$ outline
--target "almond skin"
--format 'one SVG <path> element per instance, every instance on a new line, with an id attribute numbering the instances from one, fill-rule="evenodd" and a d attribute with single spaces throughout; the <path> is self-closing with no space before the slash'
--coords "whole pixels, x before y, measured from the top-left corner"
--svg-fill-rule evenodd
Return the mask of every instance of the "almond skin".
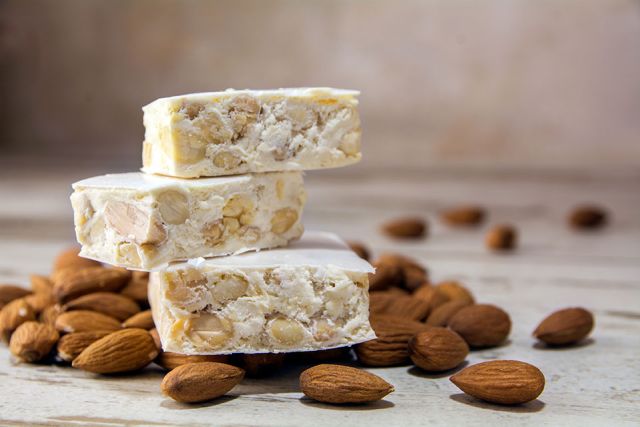
<path id="1" fill-rule="evenodd" d="M 566 345 L 575 343 L 587 337 L 593 329 L 594 323 L 593 315 L 584 308 L 568 308 L 554 312 L 542 321 L 538 326 L 533 333 L 535 337 L 549 345 Z"/>
<path id="2" fill-rule="evenodd" d="M 149 330 L 149 332 L 152 337 L 153 338 L 157 348 L 160 352 L 162 349 L 162 345 L 158 330 L 155 328 Z"/>
<path id="3" fill-rule="evenodd" d="M 262 353 L 258 354 L 243 354 L 239 356 L 243 367 L 248 377 L 263 377 L 275 372 L 283 366 L 285 359 L 285 353 Z"/>
<path id="4" fill-rule="evenodd" d="M 453 383 L 464 392 L 474 397 L 493 403 L 507 405 L 522 404 L 536 399 L 543 391 L 545 384 L 545 377 L 537 367 L 524 362 L 509 360 L 496 360 L 473 365 L 464 369 L 450 378 Z"/>
<path id="5" fill-rule="evenodd" d="M 357 403 L 365 403 L 379 400 L 394 391 L 394 387 L 378 376 L 356 368 L 346 366 L 329 364 L 321 364 L 303 371 L 300 377 L 300 386 L 302 391 L 307 397 L 321 402 L 334 404 Z"/>
<path id="6" fill-rule="evenodd" d="M 570 214 L 568 220 L 570 226 L 576 229 L 583 230 L 596 229 L 605 225 L 607 221 L 607 214 L 606 210 L 598 206 L 592 205 L 583 205 L 575 208 Z"/>
<path id="7" fill-rule="evenodd" d="M 73 333 L 62 336 L 58 342 L 57 347 L 58 357 L 67 362 L 71 362 L 85 349 L 94 342 L 113 332 L 106 329 L 101 331 L 90 331 Z"/>
<path id="8" fill-rule="evenodd" d="M 45 310 L 46 308 L 55 304 L 56 300 L 50 292 L 38 292 L 24 297 L 25 301 L 30 305 L 36 314 L 38 314 Z"/>
<path id="9" fill-rule="evenodd" d="M 101 266 L 99 262 L 85 258 L 79 257 L 80 247 L 72 247 L 60 252 L 54 261 L 53 270 L 53 275 L 54 275 L 63 270 L 68 268 L 72 268 L 78 270 L 89 267 Z"/>
<path id="10" fill-rule="evenodd" d="M 481 224 L 486 215 L 485 211 L 481 206 L 468 205 L 466 206 L 461 206 L 447 210 L 441 213 L 441 219 L 450 226 L 475 226 Z"/>
<path id="11" fill-rule="evenodd" d="M 457 300 L 461 300 L 466 302 L 469 304 L 473 304 L 475 300 L 471 292 L 465 287 L 457 281 L 447 281 L 439 283 L 435 286 L 437 290 L 444 294 L 449 301 Z"/>
<path id="12" fill-rule="evenodd" d="M 111 317 L 98 312 L 83 310 L 76 310 L 74 311 L 66 312 L 61 314 L 56 318 L 55 325 L 56 329 L 62 333 L 68 333 L 92 331 L 103 330 L 109 330 L 114 331 L 122 328 L 119 321 Z"/>
<path id="13" fill-rule="evenodd" d="M 123 322 L 123 327 L 128 328 L 136 328 L 145 329 L 149 330 L 155 328 L 151 310 L 145 310 L 134 315 Z"/>
<path id="14" fill-rule="evenodd" d="M 110 333 L 94 342 L 81 352 L 73 361 L 72 366 L 90 372 L 102 374 L 136 371 L 143 368 L 153 361 L 159 353 L 152 337 L 146 330 L 131 328 Z"/>
<path id="15" fill-rule="evenodd" d="M 99 267 L 89 267 L 78 270 L 71 268 L 64 269 L 55 275 L 53 291 L 55 296 L 59 302 L 65 303 L 81 296 L 95 292 L 105 291 L 106 292 L 116 292 L 125 286 L 129 278 L 129 273 L 124 270 Z"/>
<path id="16" fill-rule="evenodd" d="M 6 285 L 0 285 L 0 309 L 12 301 L 17 299 L 22 298 L 30 294 L 32 292 L 27 289 L 18 286 L 5 284 Z"/>
<path id="17" fill-rule="evenodd" d="M 426 268 L 421 265 L 417 260 L 405 255 L 394 253 L 383 253 L 377 260 L 377 262 L 386 265 L 395 265 L 399 270 L 399 276 L 394 286 L 402 287 L 410 291 L 413 291 L 424 283 L 428 281 L 428 276 Z"/>
<path id="18" fill-rule="evenodd" d="M 422 299 L 415 298 L 408 295 L 392 295 L 385 293 L 388 300 L 382 308 L 382 306 L 376 307 L 376 314 L 380 314 L 396 316 L 418 321 L 424 320 L 428 315 L 430 311 L 430 303 Z M 379 299 L 379 297 L 374 297 L 374 299 Z"/>
<path id="19" fill-rule="evenodd" d="M 486 304 L 474 304 L 461 309 L 449 320 L 448 325 L 451 329 L 458 333 L 467 343 L 471 348 L 483 348 L 497 346 L 504 342 L 508 335 L 511 329 L 511 321 L 509 315 L 503 310 L 495 306 Z"/>
<path id="20" fill-rule="evenodd" d="M 369 291 L 377 291 L 384 290 L 390 287 L 397 286 L 401 286 L 403 279 L 401 268 L 396 262 L 389 262 L 389 260 L 382 258 L 384 259 L 376 259 L 372 264 L 375 269 L 375 273 L 369 273 Z"/>
<path id="21" fill-rule="evenodd" d="M 439 306 L 449 301 L 449 297 L 440 289 L 427 283 L 425 283 L 417 289 L 415 291 L 412 295 L 413 297 L 427 302 L 431 311 L 435 310 Z"/>
<path id="22" fill-rule="evenodd" d="M 172 370 L 180 366 L 190 363 L 215 362 L 222 363 L 226 363 L 230 357 L 229 355 L 186 355 L 170 352 L 160 352 L 154 361 L 157 364 L 167 370 Z"/>
<path id="23" fill-rule="evenodd" d="M 161 385 L 162 392 L 166 395 L 179 402 L 190 403 L 202 402 L 212 400 L 225 394 L 238 384 L 240 383 L 244 376 L 244 371 L 234 366 L 222 363 L 212 362 L 205 362 L 201 363 L 190 363 L 182 365 L 174 369 L 165 376 Z"/>
<path id="24" fill-rule="evenodd" d="M 22 361 L 30 363 L 36 362 L 48 355 L 53 347 L 59 339 L 59 335 L 53 326 L 40 323 L 33 321 L 29 321 L 20 325 L 11 336 L 9 348 L 12 354 Z"/>
<path id="25" fill-rule="evenodd" d="M 34 293 L 42 293 L 51 294 L 53 289 L 53 284 L 51 280 L 47 276 L 32 274 L 30 277 L 31 288 Z"/>
<path id="26" fill-rule="evenodd" d="M 506 251 L 513 250 L 517 244 L 517 231 L 512 225 L 497 225 L 488 231 L 485 237 L 485 243 L 488 248 L 495 251 Z"/>
<path id="27" fill-rule="evenodd" d="M 449 301 L 435 308 L 428 317 L 425 323 L 431 326 L 446 326 L 451 318 L 461 309 L 471 304 L 463 300 L 452 300 L 454 301 Z"/>
<path id="28" fill-rule="evenodd" d="M 411 338 L 418 332 L 431 328 L 423 323 L 400 317 L 398 316 L 375 316 L 371 318 L 371 324 L 377 336 L 376 339 L 356 345 L 356 353 L 359 361 L 365 365 L 374 366 L 391 366 L 404 364 L 409 362 L 408 343 Z"/>
<path id="29" fill-rule="evenodd" d="M 98 312 L 109 316 L 121 321 L 126 320 L 140 311 L 139 305 L 132 299 L 117 293 L 109 292 L 97 292 L 85 295 L 72 300 L 63 306 L 65 311 L 82 310 L 86 310 Z"/>
<path id="30" fill-rule="evenodd" d="M 12 333 L 22 324 L 28 321 L 32 321 L 36 319 L 35 313 L 31 306 L 26 302 L 24 298 L 20 298 L 12 301 L 2 308 L 0 312 L 0 332 L 4 341 L 8 343 Z"/>
<path id="31" fill-rule="evenodd" d="M 412 239 L 424 237 L 427 231 L 427 224 L 424 219 L 416 217 L 404 217 L 388 221 L 382 225 L 382 231 L 390 237 L 406 239 L 408 238 Z"/>
<path id="32" fill-rule="evenodd" d="M 57 304 L 55 304 L 45 308 L 38 316 L 38 320 L 42 323 L 48 324 L 53 326 L 55 325 L 55 321 L 60 314 L 64 312 L 61 306 Z"/>
<path id="33" fill-rule="evenodd" d="M 148 272 L 133 271 L 130 279 L 125 287 L 121 289 L 120 293 L 125 296 L 130 298 L 146 306 L 148 305 L 148 295 L 147 291 L 148 285 Z"/>
<path id="34" fill-rule="evenodd" d="M 435 372 L 445 371 L 459 366 L 465 359 L 469 352 L 469 348 L 465 341 L 458 334 L 451 330 L 441 327 L 435 327 L 425 331 L 421 332 L 415 335 L 409 342 L 409 355 L 414 364 L 426 371 Z"/>

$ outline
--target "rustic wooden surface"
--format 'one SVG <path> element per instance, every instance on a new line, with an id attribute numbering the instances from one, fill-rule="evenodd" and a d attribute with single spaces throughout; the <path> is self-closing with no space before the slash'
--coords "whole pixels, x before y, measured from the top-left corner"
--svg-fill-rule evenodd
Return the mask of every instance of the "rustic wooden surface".
<path id="1" fill-rule="evenodd" d="M 434 280 L 456 278 L 467 284 L 481 301 L 503 306 L 514 320 L 509 343 L 499 348 L 470 353 L 469 364 L 501 357 L 534 363 L 546 374 L 547 386 L 539 400 L 518 407 L 498 407 L 465 396 L 442 375 L 426 375 L 409 366 L 371 370 L 395 385 L 396 392 L 374 405 L 337 407 L 314 403 L 302 397 L 296 379 L 303 366 L 294 366 L 274 378 L 245 381 L 226 397 L 207 404 L 186 407 L 160 395 L 161 371 L 152 367 L 139 375 L 99 377 L 61 366 L 14 365 L 5 346 L 0 348 L 0 425 L 200 425 L 336 426 L 489 425 L 500 426 L 527 425 L 640 425 L 640 214 L 640 175 L 603 173 L 560 174 L 516 173 L 373 171 L 366 174 L 339 172 L 315 172 L 307 175 L 309 200 L 305 215 L 307 229 L 326 229 L 367 243 L 375 251 L 396 250 L 424 260 Z M 54 253 L 73 242 L 70 207 L 68 202 L 69 184 L 86 173 L 43 173 L 3 167 L 0 180 L 0 281 L 26 284 L 29 272 L 47 273 Z M 594 310 L 597 325 L 590 341 L 572 349 L 552 350 L 537 346 L 529 334 L 539 321 L 553 309 L 578 305 Z M 609 228 L 593 233 L 575 233 L 564 225 L 568 208 L 581 201 L 597 201 L 608 207 L 614 215 Z M 391 241 L 377 232 L 380 221 L 406 213 L 425 215 L 432 225 L 429 238 L 409 243 Z M 453 230 L 439 223 L 436 214 L 440 209 L 462 202 L 481 202 L 491 211 L 488 223 L 478 230 Z M 521 245 L 515 253 L 506 255 L 489 254 L 483 247 L 483 229 L 495 222 L 514 222 L 521 231 Z"/>

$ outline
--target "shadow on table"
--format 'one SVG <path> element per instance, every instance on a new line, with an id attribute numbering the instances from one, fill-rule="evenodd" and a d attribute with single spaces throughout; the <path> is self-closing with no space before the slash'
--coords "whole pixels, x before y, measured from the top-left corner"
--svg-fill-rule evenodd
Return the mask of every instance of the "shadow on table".
<path id="1" fill-rule="evenodd" d="M 307 397 L 302 397 L 298 400 L 306 406 L 339 411 L 368 411 L 391 408 L 395 406 L 391 401 L 383 400 L 361 404 L 341 404 L 337 405 L 318 402 Z"/>
<path id="2" fill-rule="evenodd" d="M 587 338 L 577 343 L 564 345 L 549 345 L 542 342 L 537 342 L 532 345 L 534 349 L 546 351 L 556 351 L 560 350 L 563 351 L 567 351 L 575 349 L 579 349 L 583 347 L 589 346 L 595 343 L 595 340 L 592 338 Z"/>
<path id="3" fill-rule="evenodd" d="M 170 399 L 166 399 L 159 405 L 164 408 L 174 410 L 192 410 L 202 408 L 207 408 L 223 404 L 233 400 L 240 396 L 225 395 L 210 401 L 198 403 L 181 403 Z"/>
<path id="4" fill-rule="evenodd" d="M 469 361 L 465 361 L 455 368 L 446 371 L 440 372 L 427 372 L 415 366 L 408 369 L 407 373 L 414 376 L 422 378 L 433 379 L 447 378 L 452 375 L 469 365 Z"/>
<path id="5" fill-rule="evenodd" d="M 505 412 L 518 413 L 533 413 L 541 411 L 545 407 L 545 403 L 537 399 L 526 404 L 514 405 L 500 405 L 494 404 L 477 399 L 463 393 L 449 395 L 449 398 L 457 402 L 478 408 L 489 409 Z"/>

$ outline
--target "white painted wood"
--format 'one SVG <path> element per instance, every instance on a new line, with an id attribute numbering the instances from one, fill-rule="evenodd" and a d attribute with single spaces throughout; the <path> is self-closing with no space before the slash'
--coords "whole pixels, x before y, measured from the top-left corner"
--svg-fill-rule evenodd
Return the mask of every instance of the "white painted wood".
<path id="1" fill-rule="evenodd" d="M 388 173 L 363 175 L 321 172 L 307 174 L 309 200 L 305 215 L 307 229 L 324 229 L 368 243 L 377 253 L 390 249 L 415 256 L 427 265 L 434 280 L 458 278 L 472 289 L 480 301 L 498 304 L 510 312 L 514 324 L 508 346 L 470 353 L 469 364 L 496 358 L 518 359 L 536 364 L 546 374 L 547 386 L 539 400 L 520 407 L 496 407 L 464 396 L 444 375 L 428 376 L 409 366 L 371 370 L 395 385 L 397 391 L 375 405 L 338 407 L 314 403 L 302 398 L 296 378 L 304 365 L 294 365 L 275 378 L 246 380 L 225 398 L 204 405 L 184 406 L 162 396 L 158 388 L 163 374 L 153 367 L 138 375 L 99 377 L 65 367 L 34 365 L 12 365 L 7 347 L 0 348 L 0 425 L 169 425 L 192 426 L 210 425 L 291 426 L 558 425 L 640 425 L 640 309 L 640 181 L 638 177 L 595 174 L 576 175 L 500 174 L 434 172 L 421 174 Z M 68 202 L 69 184 L 75 177 L 59 174 L 30 177 L 4 170 L 0 180 L 0 282 L 26 283 L 29 272 L 47 273 L 54 253 L 73 241 L 71 211 Z M 587 345 L 561 350 L 540 349 L 529 335 L 538 322 L 553 309 L 580 304 L 595 311 L 597 328 Z M 600 232 L 583 234 L 570 231 L 565 224 L 566 211 L 579 201 L 598 201 L 611 209 L 612 224 Z M 382 220 L 407 213 L 428 216 L 432 229 L 428 239 L 410 243 L 391 241 L 376 231 Z M 478 230 L 452 230 L 438 222 L 436 213 L 450 204 L 474 201 L 484 204 L 490 211 L 489 223 Z M 521 232 L 521 245 L 516 253 L 504 255 L 489 254 L 482 245 L 483 231 L 491 222 L 514 222 Z"/>

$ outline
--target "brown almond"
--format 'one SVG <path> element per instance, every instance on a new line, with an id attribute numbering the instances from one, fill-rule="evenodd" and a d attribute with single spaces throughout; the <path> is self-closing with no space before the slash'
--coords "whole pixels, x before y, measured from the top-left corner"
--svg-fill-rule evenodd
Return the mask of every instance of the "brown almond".
<path id="1" fill-rule="evenodd" d="M 497 251 L 506 251 L 514 249 L 517 244 L 517 231 L 512 225 L 498 225 L 488 231 L 485 237 L 485 244 L 489 249 Z"/>
<path id="2" fill-rule="evenodd" d="M 592 330 L 594 325 L 594 317 L 588 310 L 576 307 L 574 308 L 568 308 L 557 311 L 545 318 L 538 326 L 533 333 L 535 337 L 549 345 L 566 345 L 575 343 L 587 337 Z"/>
<path id="3" fill-rule="evenodd" d="M 79 247 L 72 247 L 74 248 L 69 248 L 59 253 L 54 262 L 53 269 L 53 275 L 67 268 L 72 268 L 75 270 L 79 270 L 84 268 L 100 266 L 99 262 L 78 256 L 80 249 Z"/>
<path id="4" fill-rule="evenodd" d="M 60 314 L 56 319 L 55 324 L 55 328 L 62 333 L 68 333 L 92 331 L 107 330 L 115 331 L 121 328 L 120 322 L 112 317 L 97 312 L 84 310 L 75 310 Z"/>
<path id="5" fill-rule="evenodd" d="M 30 277 L 31 288 L 34 293 L 40 293 L 51 294 L 53 290 L 53 284 L 49 277 L 41 275 L 33 274 Z"/>
<path id="6" fill-rule="evenodd" d="M 334 404 L 355 403 L 365 403 L 380 400 L 394 391 L 394 387 L 378 376 L 360 369 L 346 366 L 330 364 L 321 364 L 303 371 L 300 377 L 300 386 L 303 393 L 308 397 L 317 401 Z"/>
<path id="7" fill-rule="evenodd" d="M 451 318 L 461 309 L 471 304 L 466 301 L 462 300 L 452 300 L 454 301 L 449 301 L 441 305 L 434 309 L 428 317 L 425 323 L 431 326 L 446 326 Z"/>
<path id="8" fill-rule="evenodd" d="M 383 253 L 378 259 L 377 261 L 388 265 L 396 265 L 400 270 L 400 277 L 398 282 L 395 286 L 402 287 L 412 292 L 426 282 L 428 282 L 428 276 L 426 268 L 421 265 L 417 260 L 405 255 L 394 253 Z"/>
<path id="9" fill-rule="evenodd" d="M 113 332 L 109 330 L 96 330 L 98 331 L 75 332 L 62 336 L 58 342 L 57 347 L 58 356 L 64 361 L 71 362 L 85 349 L 90 345 L 100 339 Z"/>
<path id="10" fill-rule="evenodd" d="M 394 262 L 390 262 L 384 258 L 375 260 L 372 264 L 375 269 L 375 273 L 369 273 L 369 291 L 378 291 L 387 289 L 394 286 L 401 286 L 403 278 L 401 266 Z"/>
<path id="11" fill-rule="evenodd" d="M 47 307 L 39 314 L 38 319 L 40 322 L 54 326 L 55 325 L 55 321 L 60 314 L 64 311 L 59 304 L 55 304 Z"/>
<path id="12" fill-rule="evenodd" d="M 107 335 L 91 344 L 73 360 L 72 366 L 90 372 L 102 374 L 135 371 L 143 368 L 153 361 L 158 353 L 152 337 L 146 330 L 133 328 L 113 332 Z"/>
<path id="13" fill-rule="evenodd" d="M 465 341 L 455 332 L 449 329 L 441 327 L 434 327 L 428 330 L 418 333 L 409 341 L 409 354 L 411 359 L 415 365 L 427 371 L 434 372 L 446 371 L 454 368 L 460 365 L 465 359 L 469 352 L 469 348 Z"/>
<path id="14" fill-rule="evenodd" d="M 126 285 L 129 275 L 125 271 L 110 268 L 96 267 L 90 267 L 79 270 L 73 269 L 65 269 L 55 275 L 53 293 L 59 301 L 64 303 L 81 296 L 95 292 L 116 292 Z"/>
<path id="15" fill-rule="evenodd" d="M 260 353 L 258 354 L 241 354 L 240 357 L 241 363 L 248 377 L 262 377 L 270 375 L 276 372 L 283 366 L 285 359 L 285 353 Z"/>
<path id="16" fill-rule="evenodd" d="M 372 314 L 379 314 L 384 312 L 390 306 L 397 295 L 386 291 L 372 292 L 369 297 L 369 312 Z"/>
<path id="17" fill-rule="evenodd" d="M 230 355 L 186 355 L 177 353 L 161 351 L 153 362 L 167 370 L 171 370 L 183 365 L 190 363 L 214 362 L 225 363 L 230 359 Z"/>
<path id="18" fill-rule="evenodd" d="M 377 336 L 376 339 L 356 345 L 356 353 L 359 361 L 365 365 L 374 366 L 391 366 L 409 363 L 408 343 L 412 336 L 421 331 L 429 329 L 431 327 L 419 322 L 396 316 L 386 316 L 375 316 L 371 318 L 371 325 Z"/>
<path id="19" fill-rule="evenodd" d="M 139 305 L 130 298 L 113 292 L 94 292 L 96 293 L 87 294 L 72 300 L 63 306 L 65 311 L 82 310 L 88 310 L 102 313 L 121 321 L 126 320 L 140 311 Z"/>
<path id="20" fill-rule="evenodd" d="M 418 288 L 412 295 L 414 298 L 422 300 L 428 303 L 431 312 L 438 307 L 449 301 L 449 297 L 440 289 L 436 287 L 429 284 L 424 284 Z"/>
<path id="21" fill-rule="evenodd" d="M 23 288 L 19 286 L 5 284 L 0 286 L 0 309 L 12 301 L 21 298 L 25 297 L 32 292 L 27 289 Z"/>
<path id="22" fill-rule="evenodd" d="M 387 295 L 390 299 L 383 309 L 376 309 L 376 314 L 382 314 L 408 318 L 409 319 L 419 321 L 424 320 L 428 315 L 430 311 L 430 303 L 427 301 L 407 295 Z"/>
<path id="23" fill-rule="evenodd" d="M 148 305 L 148 277 L 149 277 L 147 272 L 133 271 L 132 275 L 127 284 L 120 292 L 121 294 L 130 298 L 140 303 L 141 304 Z"/>
<path id="24" fill-rule="evenodd" d="M 369 261 L 370 257 L 370 252 L 365 245 L 360 242 L 350 241 L 346 242 L 352 250 L 360 257 L 368 261 Z"/>
<path id="25" fill-rule="evenodd" d="M 59 335 L 53 326 L 40 323 L 33 321 L 28 321 L 20 325 L 11 336 L 9 347 L 12 354 L 22 361 L 30 363 L 39 361 L 49 354 L 54 345 L 58 341 Z"/>
<path id="26" fill-rule="evenodd" d="M 158 330 L 155 328 L 152 329 L 148 331 L 152 337 L 153 338 L 157 348 L 159 351 L 162 350 L 162 345 Z"/>
<path id="27" fill-rule="evenodd" d="M 31 306 L 26 302 L 24 298 L 16 299 L 10 302 L 0 310 L 0 332 L 4 341 L 8 343 L 13 332 L 22 324 L 26 322 L 35 320 L 36 316 Z"/>
<path id="28" fill-rule="evenodd" d="M 164 394 L 179 402 L 192 403 L 207 401 L 212 400 L 225 394 L 242 381 L 244 374 L 243 370 L 234 366 L 222 363 L 212 362 L 205 362 L 201 363 L 188 363 L 175 368 L 166 375 L 162 381 L 161 388 Z"/>
<path id="29" fill-rule="evenodd" d="M 481 363 L 467 367 L 449 379 L 464 392 L 476 398 L 493 403 L 508 405 L 520 404 L 535 400 L 542 392 L 545 385 L 545 379 L 543 373 L 536 367 L 527 363 L 513 360 L 495 360 Z"/>
<path id="30" fill-rule="evenodd" d="M 585 230 L 600 228 L 606 224 L 607 220 L 607 214 L 606 210 L 598 206 L 592 205 L 583 205 L 575 208 L 569 215 L 568 221 L 570 226 L 576 229 Z"/>
<path id="31" fill-rule="evenodd" d="M 463 338 L 471 348 L 485 348 L 499 345 L 504 342 L 509 334 L 511 327 L 511 321 L 509 315 L 503 310 L 493 305 L 485 304 L 475 304 L 460 309 L 449 321 L 448 326 L 453 330 L 463 337 Z"/>
<path id="32" fill-rule="evenodd" d="M 136 328 L 145 329 L 149 330 L 155 328 L 151 310 L 145 310 L 134 315 L 123 322 L 123 327 L 128 328 Z"/>
<path id="33" fill-rule="evenodd" d="M 449 301 L 456 300 L 462 300 L 472 305 L 475 301 L 473 296 L 471 292 L 465 287 L 457 281 L 445 281 L 436 285 L 437 289 L 446 296 Z"/>
<path id="34" fill-rule="evenodd" d="M 450 226 L 476 226 L 483 222 L 485 216 L 485 211 L 482 207 L 473 205 L 466 205 L 453 208 L 445 211 L 441 213 L 441 219 Z"/>
<path id="35" fill-rule="evenodd" d="M 427 224 L 424 219 L 416 217 L 403 217 L 388 221 L 382 225 L 382 231 L 389 236 L 396 238 L 406 239 L 409 238 L 411 239 L 424 237 L 427 231 Z"/>
<path id="36" fill-rule="evenodd" d="M 39 292 L 28 295 L 24 298 L 26 302 L 30 305 L 36 314 L 40 313 L 50 306 L 55 305 L 56 301 L 52 294 L 47 292 Z"/>

